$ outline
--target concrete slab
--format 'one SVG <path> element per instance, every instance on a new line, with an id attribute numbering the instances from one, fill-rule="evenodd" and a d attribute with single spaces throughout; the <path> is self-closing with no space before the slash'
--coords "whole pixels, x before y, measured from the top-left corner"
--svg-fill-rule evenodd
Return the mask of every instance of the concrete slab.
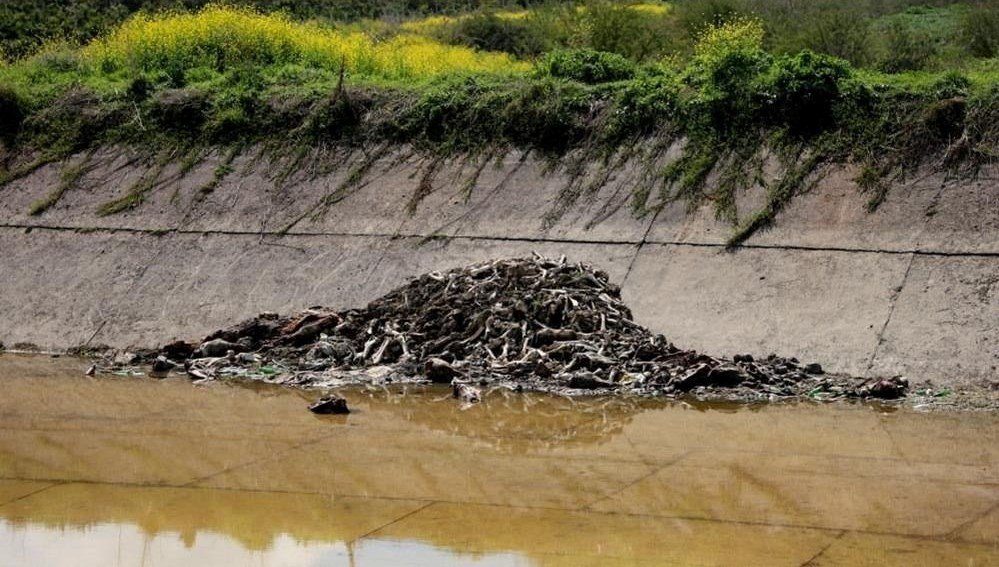
<path id="1" fill-rule="evenodd" d="M 42 490 L 53 486 L 53 483 L 29 481 L 9 480 L 0 480 L 0 506 L 3 506 L 14 501 L 18 500 Z"/>
<path id="2" fill-rule="evenodd" d="M 964 541 L 975 542 L 993 546 L 994 548 L 999 547 L 999 507 L 998 506 L 968 525 L 957 531 L 954 535 L 955 538 Z"/>
<path id="3" fill-rule="evenodd" d="M 274 455 L 292 448 L 293 443 L 256 439 L 230 439 L 215 437 L 209 432 L 202 432 L 192 448 L 192 435 L 177 432 L 161 435 L 137 435 L 129 433 L 109 433 L 88 431 L 84 429 L 52 432 L 44 429 L 20 428 L 15 431 L 5 431 L 0 441 L 0 477 L 95 482 L 115 482 L 137 484 L 160 484 L 183 485 L 218 473 L 226 469 L 258 460 L 263 455 Z M 177 457 L 181 452 L 191 457 L 181 462 Z"/>
<path id="4" fill-rule="evenodd" d="M 927 224 L 943 183 L 941 176 L 924 177 L 892 189 L 882 204 L 873 212 L 868 212 L 866 207 L 870 197 L 859 188 L 855 180 L 857 172 L 855 167 L 843 166 L 834 169 L 812 190 L 795 198 L 778 216 L 773 226 L 754 235 L 747 243 L 753 245 L 897 251 L 911 251 L 920 247 L 921 238 L 927 231 Z"/>
<path id="5" fill-rule="evenodd" d="M 845 535 L 809 564 L 821 567 L 842 565 L 880 567 L 934 567 L 944 565 L 992 565 L 999 561 L 999 550 L 994 546 L 898 537 L 889 537 L 850 533 Z"/>
<path id="6" fill-rule="evenodd" d="M 211 192 L 202 192 L 191 203 L 189 212 L 184 219 L 183 228 L 187 230 L 206 231 L 263 232 L 282 230 L 312 204 L 296 200 L 275 181 L 279 165 L 273 164 L 256 149 L 237 155 L 224 167 L 232 172 L 218 178 Z M 315 186 L 309 184 L 302 186 L 312 190 Z M 223 161 L 218 161 L 217 166 L 223 166 Z"/>
<path id="7" fill-rule="evenodd" d="M 249 235 L 215 235 L 171 234 L 163 237 L 162 248 L 128 294 L 118 297 L 115 302 L 117 308 L 132 315 L 111 321 L 106 332 L 123 344 L 159 344 L 169 337 L 196 339 L 214 330 L 265 311 L 292 312 L 314 305 L 344 308 L 362 305 L 375 297 L 366 283 L 383 242 L 369 237 L 329 237 L 295 236 L 277 240 Z"/>
<path id="8" fill-rule="evenodd" d="M 684 455 L 681 464 L 692 465 L 733 461 L 764 461 L 778 463 L 782 471 L 820 471 L 827 474 L 876 478 L 885 477 L 905 480 L 942 481 L 981 484 L 995 483 L 997 479 L 994 463 L 999 462 L 999 428 L 990 415 L 970 413 L 952 414 L 941 413 L 927 414 L 873 412 L 864 407 L 839 408 L 804 404 L 788 408 L 762 408 L 757 411 L 730 413 L 722 421 L 711 409 L 652 414 L 639 412 L 627 421 L 628 441 L 636 453 L 647 459 L 655 459 L 657 455 Z"/>
<path id="9" fill-rule="evenodd" d="M 721 464 L 705 467 L 678 465 L 667 468 L 592 506 L 595 510 L 669 517 L 712 519 L 722 521 L 799 526 L 925 536 L 942 536 L 976 518 L 999 502 L 999 488 L 986 485 L 968 485 L 889 479 L 872 481 L 850 476 L 834 476 L 815 471 L 804 474 L 784 470 L 776 463 L 761 460 L 728 466 Z M 934 517 L 934 525 L 926 525 L 926 515 Z M 879 514 L 871 514 L 872 509 L 881 510 Z"/>
<path id="10" fill-rule="evenodd" d="M 403 227 L 404 234 L 433 234 L 504 238 L 533 238 L 621 242 L 638 242 L 646 232 L 649 219 L 637 219 L 631 209 L 631 196 L 640 175 L 636 167 L 625 165 L 615 170 L 604 179 L 600 164 L 591 165 L 591 170 L 576 181 L 561 167 L 529 154 L 512 152 L 504 156 L 465 165 L 461 176 L 453 176 L 421 203 L 414 216 Z M 477 181 L 469 192 L 465 184 L 481 166 Z M 604 180 L 594 187 L 589 186 L 594 177 Z"/>
<path id="11" fill-rule="evenodd" d="M 916 256 L 904 285 L 899 295 L 871 370 L 873 374 L 903 373 L 914 379 L 929 377 L 956 388 L 973 383 L 995 386 L 999 381 L 999 257 L 960 257 Z"/>
<path id="12" fill-rule="evenodd" d="M 316 233 L 339 234 L 394 235 L 407 218 L 407 205 L 417 191 L 420 180 L 417 173 L 424 160 L 403 148 L 380 155 L 355 151 L 348 156 L 334 156 L 331 170 L 316 177 L 289 184 L 283 190 L 301 220 L 289 229 L 289 233 Z M 362 171 L 371 160 L 375 160 L 368 171 Z"/>
<path id="13" fill-rule="evenodd" d="M 935 206 L 929 210 L 925 231 L 920 240 L 920 248 L 924 250 L 963 253 L 973 252 L 999 254 L 999 179 L 991 178 L 983 176 L 973 180 L 954 179 L 943 186 Z"/>
<path id="14" fill-rule="evenodd" d="M 242 490 L 287 490 L 344 496 L 481 503 L 531 507 L 578 508 L 585 505 L 587 497 L 597 498 L 612 493 L 649 474 L 652 469 L 641 463 L 519 456 L 515 460 L 504 450 L 476 451 L 460 439 L 442 433 L 402 432 L 380 435 L 376 443 L 369 434 L 353 434 L 349 430 L 339 432 L 335 437 L 271 459 L 215 476 L 196 485 L 207 488 Z"/>
<path id="15" fill-rule="evenodd" d="M 835 533 L 814 530 L 634 516 L 548 510 L 527 510 L 490 506 L 436 504 L 370 535 L 371 539 L 419 539 L 446 545 L 460 538 L 468 552 L 483 553 L 515 549 L 546 564 L 565 558 L 565 564 L 614 564 L 618 562 L 646 561 L 662 565 L 783 565 L 799 567 L 833 541 Z"/>
<path id="16" fill-rule="evenodd" d="M 641 250 L 624 291 L 624 299 L 632 308 L 638 322 L 664 334 L 679 346 L 727 356 L 746 351 L 755 355 L 808 353 L 809 361 L 817 361 L 830 370 L 861 375 L 866 371 L 881 328 L 889 311 L 892 290 L 901 284 L 908 260 L 905 256 L 819 251 L 743 249 L 736 253 L 726 253 L 711 247 L 671 246 L 646 246 Z"/>
<path id="17" fill-rule="evenodd" d="M 164 165 L 157 165 L 154 159 L 123 148 L 104 148 L 92 154 L 77 154 L 60 163 L 47 166 L 11 187 L 10 199 L 3 205 L 9 222 L 19 224 L 82 228 L 124 228 L 156 231 L 177 228 L 182 224 L 192 201 L 202 188 L 212 181 L 218 162 L 217 154 L 209 154 L 187 171 L 179 161 L 172 161 Z M 140 202 L 132 208 L 106 216 L 97 213 L 101 207 L 145 185 Z M 64 188 L 64 192 L 55 203 L 38 216 L 29 212 L 36 202 L 49 198 L 51 194 Z M 66 176 L 76 169 L 83 169 L 82 175 L 70 183 Z"/>
<path id="18" fill-rule="evenodd" d="M 155 236 L 120 233 L 82 233 L 36 229 L 29 232 L 23 229 L 0 228 L 0 289 L 0 313 L 4 314 L 5 324 L 0 327 L 0 340 L 10 348 L 18 342 L 29 342 L 43 348 L 66 348 L 86 343 L 93 335 L 95 344 L 103 339 L 94 334 L 124 317 L 137 316 L 123 310 L 119 300 L 140 276 L 156 253 L 159 243 Z"/>

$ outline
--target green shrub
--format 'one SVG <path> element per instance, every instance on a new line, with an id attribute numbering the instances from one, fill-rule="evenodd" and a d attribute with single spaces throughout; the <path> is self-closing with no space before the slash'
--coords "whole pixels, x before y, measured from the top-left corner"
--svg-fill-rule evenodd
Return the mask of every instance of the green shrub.
<path id="1" fill-rule="evenodd" d="M 955 97 L 938 101 L 925 110 L 923 121 L 929 134 L 939 142 L 958 138 L 964 130 L 967 111 L 967 101 L 962 97 Z"/>
<path id="2" fill-rule="evenodd" d="M 748 7 L 741 0 L 688 0 L 676 4 L 676 19 L 689 36 L 695 37 L 706 29 L 722 25 L 729 21 L 743 17 L 749 12 Z"/>
<path id="3" fill-rule="evenodd" d="M 539 64 L 539 69 L 542 74 L 557 78 L 562 78 L 589 84 L 596 84 L 624 80 L 634 76 L 636 69 L 635 64 L 622 56 L 617 54 L 587 49 L 574 49 L 572 50 L 556 50 L 547 55 Z"/>
<path id="4" fill-rule="evenodd" d="M 894 73 L 924 69 L 929 60 L 937 54 L 939 50 L 937 45 L 929 35 L 924 32 L 911 29 L 901 21 L 895 20 L 890 23 L 885 31 L 886 51 L 880 62 L 879 66 L 884 72 Z"/>
<path id="5" fill-rule="evenodd" d="M 118 99 L 102 97 L 99 93 L 87 88 L 75 86 L 46 103 L 45 107 L 26 116 L 21 127 L 23 138 L 29 142 L 31 147 L 43 150 L 50 155 L 66 155 L 71 152 L 91 146 L 99 141 L 106 132 L 122 122 L 126 116 L 124 107 Z"/>
<path id="6" fill-rule="evenodd" d="M 957 97 L 967 97 L 971 90 L 971 81 L 967 76 L 955 71 L 951 71 L 946 73 L 934 82 L 932 89 L 934 96 L 938 99 L 945 99 Z"/>
<path id="7" fill-rule="evenodd" d="M 590 106 L 591 100 L 579 85 L 546 79 L 530 82 L 511 92 L 510 99 L 503 110 L 504 138 L 521 147 L 527 147 L 552 152 L 564 151 L 582 137 L 584 129 L 582 120 Z"/>
<path id="8" fill-rule="evenodd" d="M 437 146 L 443 151 L 459 148 L 463 149 L 481 142 L 487 143 L 496 138 L 499 127 L 494 117 L 499 114 L 503 103 L 503 84 L 490 78 L 472 75 L 452 75 L 433 80 L 401 114 L 386 125 L 393 136 L 403 140 L 409 139 L 424 140 Z"/>
<path id="9" fill-rule="evenodd" d="M 0 85 L 0 140 L 9 145 L 12 143 L 20 129 L 23 121 L 25 117 L 24 104 L 19 95 L 13 90 L 6 86 Z"/>
<path id="10" fill-rule="evenodd" d="M 677 119 L 680 111 L 682 85 L 676 76 L 664 74 L 643 75 L 625 85 L 616 98 L 608 135 L 612 137 L 647 134 L 665 125 L 668 119 Z"/>
<path id="11" fill-rule="evenodd" d="M 840 96 L 840 83 L 851 76 L 849 64 L 844 60 L 806 50 L 795 55 L 778 57 L 774 62 L 766 88 L 773 118 L 787 125 L 794 134 L 811 134 L 826 128 L 833 122 L 833 107 Z"/>
<path id="12" fill-rule="evenodd" d="M 487 12 L 460 19 L 444 31 L 442 39 L 451 43 L 465 45 L 481 50 L 506 52 L 522 57 L 532 57 L 540 54 L 548 48 L 547 40 L 533 27 L 521 20 L 500 17 L 493 13 Z"/>
<path id="13" fill-rule="evenodd" d="M 597 1 L 588 3 L 583 16 L 586 33 L 586 46 L 594 50 L 619 54 L 634 61 L 641 61 L 659 57 L 679 49 L 680 38 L 676 28 L 675 19 L 666 12 L 660 13 L 650 13 L 636 9 L 629 5 L 604 1 Z"/>
<path id="14" fill-rule="evenodd" d="M 804 32 L 804 46 L 813 51 L 830 55 L 847 60 L 856 65 L 863 65 L 871 61 L 871 35 L 867 17 L 855 10 L 842 9 L 827 13 L 818 13 L 808 20 Z"/>
<path id="15" fill-rule="evenodd" d="M 725 136 L 745 136 L 747 127 L 756 122 L 761 104 L 759 87 L 761 80 L 770 68 L 773 58 L 763 50 L 763 28 L 760 20 L 740 18 L 705 30 L 699 37 L 693 58 L 687 69 L 686 81 L 697 90 L 689 104 L 692 119 L 699 121 L 713 132 Z"/>
<path id="16" fill-rule="evenodd" d="M 189 134 L 198 133 L 207 119 L 210 108 L 210 103 L 208 95 L 200 90 L 188 89 L 170 89 L 160 92 L 158 96 L 150 101 L 149 113 L 158 126 L 167 131 Z"/>
<path id="17" fill-rule="evenodd" d="M 960 26 L 960 38 L 967 52 L 974 57 L 989 58 L 999 56 L 999 2 L 993 1 L 991 2 L 980 2 L 967 12 L 962 19 Z"/>

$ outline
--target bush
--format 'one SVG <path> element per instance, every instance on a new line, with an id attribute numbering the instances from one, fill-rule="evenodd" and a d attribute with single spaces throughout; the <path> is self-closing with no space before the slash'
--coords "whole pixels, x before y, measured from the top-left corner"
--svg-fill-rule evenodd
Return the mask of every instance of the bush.
<path id="1" fill-rule="evenodd" d="M 695 54 L 687 69 L 687 82 L 698 91 L 691 102 L 692 118 L 702 121 L 712 132 L 723 135 L 745 136 L 747 127 L 755 122 L 760 105 L 759 88 L 761 79 L 770 67 L 773 58 L 762 49 L 764 31 L 760 20 L 740 18 L 708 29 L 702 32 L 695 47 Z"/>
<path id="2" fill-rule="evenodd" d="M 611 123 L 609 127 L 611 137 L 650 133 L 663 125 L 666 119 L 678 117 L 682 86 L 676 76 L 661 74 L 642 76 L 626 84 L 617 97 Z"/>
<path id="3" fill-rule="evenodd" d="M 466 18 L 459 19 L 443 33 L 443 39 L 449 42 L 468 46 L 487 51 L 497 51 L 509 53 L 522 57 L 533 57 L 547 50 L 547 42 L 537 29 L 528 25 L 524 21 L 500 17 L 493 13 L 479 13 Z"/>
<path id="4" fill-rule="evenodd" d="M 810 50 L 847 60 L 856 65 L 863 65 L 871 61 L 871 36 L 867 18 L 861 13 L 844 9 L 828 13 L 819 13 L 814 15 L 804 32 L 804 45 Z"/>
<path id="5" fill-rule="evenodd" d="M 886 37 L 886 52 L 879 65 L 882 70 L 889 73 L 896 73 L 923 69 L 929 60 L 937 54 L 938 48 L 935 42 L 926 33 L 912 30 L 902 22 L 897 20 L 891 22 L 885 31 Z"/>
<path id="6" fill-rule="evenodd" d="M 185 70 L 203 67 L 222 72 L 241 67 L 300 64 L 321 69 L 337 71 L 343 61 L 352 75 L 397 79 L 423 78 L 455 71 L 508 72 L 526 69 L 527 65 L 518 63 L 505 54 L 482 53 L 463 47 L 445 45 L 426 37 L 402 34 L 381 42 L 362 32 L 340 31 L 315 24 L 297 23 L 280 14 L 263 15 L 249 9 L 211 5 L 196 13 L 153 16 L 137 15 L 109 35 L 88 45 L 83 51 L 84 56 L 106 73 L 124 69 L 134 72 L 167 72 L 174 87 L 181 87 Z"/>
<path id="7" fill-rule="evenodd" d="M 666 13 L 652 13 L 638 9 L 634 6 L 603 1 L 589 3 L 583 15 L 586 32 L 586 45 L 595 50 L 619 54 L 635 61 L 641 61 L 661 56 L 674 51 L 679 48 L 674 19 Z"/>
<path id="8" fill-rule="evenodd" d="M 598 84 L 628 79 L 634 76 L 636 69 L 635 64 L 622 56 L 617 54 L 587 49 L 575 49 L 573 50 L 557 50 L 552 52 L 539 63 L 539 69 L 542 74 L 557 78 L 562 78 L 589 84 Z"/>
<path id="9" fill-rule="evenodd" d="M 189 134 L 198 133 L 207 118 L 210 105 L 207 93 L 191 89 L 169 89 L 161 92 L 151 103 L 150 114 L 160 128 L 169 131 Z"/>
<path id="10" fill-rule="evenodd" d="M 687 0 L 676 5 L 676 16 L 681 26 L 691 37 L 695 37 L 707 29 L 720 26 L 730 21 L 744 17 L 748 10 L 740 0 Z"/>
<path id="11" fill-rule="evenodd" d="M 960 26 L 960 38 L 967 52 L 974 57 L 989 58 L 999 56 L 999 2 L 994 1 L 990 3 L 981 2 L 967 12 L 962 19 Z"/>
<path id="12" fill-rule="evenodd" d="M 13 142 L 20 129 L 25 116 L 24 106 L 23 102 L 16 92 L 6 86 L 0 85 L 0 140 L 9 145 Z"/>
<path id="13" fill-rule="evenodd" d="M 949 71 L 934 82 L 932 88 L 934 96 L 938 99 L 947 99 L 957 97 L 967 97 L 971 90 L 971 82 L 968 77 L 955 71 Z"/>
<path id="14" fill-rule="evenodd" d="M 840 59 L 804 51 L 792 56 L 782 56 L 774 61 L 767 87 L 773 118 L 787 125 L 794 134 L 811 134 L 824 129 L 833 122 L 833 106 L 840 97 L 840 83 L 851 76 L 851 70 L 847 62 Z"/>
<path id="15" fill-rule="evenodd" d="M 581 119 L 590 107 L 591 101 L 582 90 L 582 86 L 548 79 L 535 80 L 512 91 L 509 101 L 503 110 L 504 135 L 506 139 L 521 147 L 530 147 L 545 151 L 563 151 L 582 137 L 583 128 Z"/>

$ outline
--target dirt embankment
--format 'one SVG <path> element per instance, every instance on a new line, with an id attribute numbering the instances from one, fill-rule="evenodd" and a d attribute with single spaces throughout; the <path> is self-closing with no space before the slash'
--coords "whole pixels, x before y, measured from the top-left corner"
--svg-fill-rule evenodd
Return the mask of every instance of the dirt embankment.
<path id="1" fill-rule="evenodd" d="M 498 258 L 563 255 L 603 268 L 640 324 L 680 346 L 723 357 L 785 353 L 820 362 L 827 371 L 865 377 L 904 375 L 914 380 L 930 380 L 935 391 L 995 388 L 999 375 L 999 177 L 985 169 L 973 180 L 913 175 L 907 185 L 894 187 L 877 211 L 869 213 L 849 167 L 836 168 L 782 211 L 771 230 L 757 233 L 735 250 L 725 250 L 733 224 L 716 219 L 712 204 L 690 210 L 688 202 L 664 200 L 641 216 L 632 211 L 632 194 L 643 185 L 642 168 L 623 162 L 611 171 L 596 164 L 581 175 L 527 155 L 433 162 L 402 148 L 375 156 L 348 151 L 306 157 L 288 177 L 275 174 L 289 168 L 262 160 L 256 153 L 210 156 L 189 170 L 181 164 L 148 164 L 120 147 L 49 166 L 0 189 L 0 310 L 6 317 L 0 339 L 8 348 L 27 342 L 49 350 L 81 345 L 152 346 L 168 338 L 189 339 L 265 311 L 289 313 L 320 303 L 336 311 L 367 304 L 417 274 Z M 748 218 L 767 201 L 762 186 L 736 192 L 736 221 Z M 106 203 L 137 195 L 132 206 L 105 216 Z M 33 204 L 59 194 L 45 210 L 33 215 Z"/>

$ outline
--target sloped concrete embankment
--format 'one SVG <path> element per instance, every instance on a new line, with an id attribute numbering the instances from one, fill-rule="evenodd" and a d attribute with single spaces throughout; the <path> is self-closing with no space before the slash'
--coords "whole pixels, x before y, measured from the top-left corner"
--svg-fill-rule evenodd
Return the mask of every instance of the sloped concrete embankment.
<path id="1" fill-rule="evenodd" d="M 153 166 L 111 147 L 85 161 L 85 175 L 68 184 L 64 172 L 83 157 L 43 169 L 0 190 L 0 340 L 8 346 L 27 342 L 49 350 L 85 344 L 150 345 L 171 338 L 196 338 L 216 328 L 266 310 L 286 312 L 318 303 L 339 308 L 361 305 L 423 272 L 494 258 L 531 254 L 562 255 L 601 266 L 620 284 L 637 320 L 683 346 L 721 355 L 782 353 L 819 361 L 829 369 L 863 375 L 904 375 L 951 384 L 999 384 L 999 175 L 987 171 L 972 181 L 930 175 L 894 188 L 878 211 L 868 214 L 849 168 L 839 168 L 782 212 L 772 230 L 756 234 L 734 253 L 724 250 L 732 225 L 717 220 L 710 205 L 692 211 L 681 202 L 636 219 L 629 198 L 641 174 L 627 166 L 569 200 L 574 185 L 567 174 L 529 156 L 510 154 L 500 160 L 433 163 L 401 150 L 367 161 L 360 155 L 341 155 L 328 170 L 310 170 L 307 165 L 287 179 L 275 180 L 274 168 L 251 151 L 222 167 L 222 158 L 214 155 L 182 175 L 180 165 Z M 99 206 L 143 187 L 143 203 L 125 212 L 99 217 Z M 764 203 L 763 189 L 747 188 L 736 202 L 743 219 Z M 32 204 L 53 194 L 62 191 L 59 201 L 39 216 L 29 214 Z"/>

